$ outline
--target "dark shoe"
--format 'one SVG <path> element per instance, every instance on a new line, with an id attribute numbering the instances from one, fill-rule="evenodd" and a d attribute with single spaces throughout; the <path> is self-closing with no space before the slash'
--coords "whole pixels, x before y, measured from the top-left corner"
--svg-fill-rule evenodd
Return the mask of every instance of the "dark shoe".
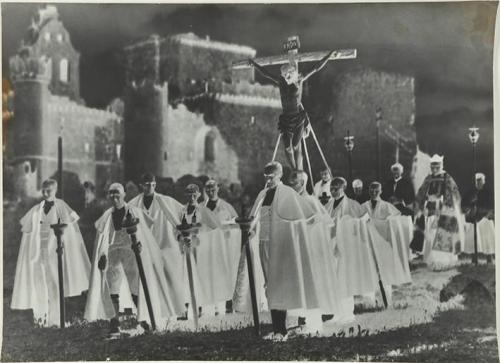
<path id="1" fill-rule="evenodd" d="M 333 319 L 334 315 L 333 314 L 329 314 L 327 315 L 322 315 L 322 322 L 325 322 Z"/>
<path id="2" fill-rule="evenodd" d="M 228 300 L 226 303 L 226 314 L 230 314 L 233 313 L 233 304 L 232 300 Z"/>
<path id="3" fill-rule="evenodd" d="M 119 334 L 120 330 L 119 331 L 120 324 L 118 319 L 116 318 L 112 318 L 110 321 L 110 327 L 109 334 Z"/>
<path id="4" fill-rule="evenodd" d="M 181 316 L 177 317 L 177 320 L 180 321 L 188 320 L 188 313 L 187 311 Z"/>
<path id="5" fill-rule="evenodd" d="M 301 326 L 306 324 L 306 318 L 304 317 L 298 317 L 298 326 Z"/>

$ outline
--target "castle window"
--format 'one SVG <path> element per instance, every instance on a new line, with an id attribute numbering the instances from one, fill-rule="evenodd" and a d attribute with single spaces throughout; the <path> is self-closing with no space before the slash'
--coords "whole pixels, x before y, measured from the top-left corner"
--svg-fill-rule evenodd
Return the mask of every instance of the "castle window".
<path id="1" fill-rule="evenodd" d="M 58 42 L 62 42 L 63 40 L 63 35 L 59 33 L 56 38 Z"/>
<path id="2" fill-rule="evenodd" d="M 214 162 L 215 160 L 215 146 L 216 136 L 214 132 L 210 130 L 205 137 L 205 149 L 204 158 L 206 162 Z"/>
<path id="3" fill-rule="evenodd" d="M 167 161 L 167 151 L 164 151 L 163 157 L 164 161 Z"/>
<path id="4" fill-rule="evenodd" d="M 64 58 L 60 60 L 59 67 L 59 75 L 60 81 L 64 82 L 68 82 L 69 80 L 69 64 L 67 59 Z"/>
<path id="5" fill-rule="evenodd" d="M 44 35 L 44 38 L 47 42 L 51 40 L 51 34 L 48 32 L 47 31 Z"/>
<path id="6" fill-rule="evenodd" d="M 84 150 L 86 154 L 89 154 L 90 150 L 90 146 L 88 142 L 85 142 L 84 145 Z"/>

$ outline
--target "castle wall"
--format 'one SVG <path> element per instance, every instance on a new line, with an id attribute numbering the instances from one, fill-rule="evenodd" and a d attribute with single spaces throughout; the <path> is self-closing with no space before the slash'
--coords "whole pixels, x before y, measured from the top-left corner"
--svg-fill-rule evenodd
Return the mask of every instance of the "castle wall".
<path id="1" fill-rule="evenodd" d="M 375 179 L 377 166 L 376 119 L 375 112 L 378 107 L 382 108 L 381 135 L 381 178 L 385 179 L 390 173 L 389 166 L 395 162 L 396 147 L 394 142 L 384 135 L 384 130 L 390 129 L 390 125 L 405 138 L 410 151 L 400 148 L 399 157 L 406 171 L 410 172 L 416 149 L 416 133 L 413 125 L 415 110 L 414 79 L 410 77 L 369 70 L 364 70 L 346 73 L 334 82 L 333 95 L 331 104 L 332 124 L 314 127 L 335 174 L 347 176 L 348 170 L 347 156 L 343 139 L 348 129 L 354 138 L 355 145 L 352 155 L 353 177 L 369 181 Z"/>

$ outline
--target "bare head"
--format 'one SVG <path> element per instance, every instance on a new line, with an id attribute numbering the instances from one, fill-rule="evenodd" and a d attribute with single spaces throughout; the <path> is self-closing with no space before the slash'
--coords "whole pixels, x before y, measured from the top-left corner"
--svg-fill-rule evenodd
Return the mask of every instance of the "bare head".
<path id="1" fill-rule="evenodd" d="M 329 169 L 325 169 L 321 171 L 320 176 L 322 181 L 327 182 L 331 179 L 330 171 Z"/>
<path id="2" fill-rule="evenodd" d="M 44 200 L 48 201 L 52 201 L 55 199 L 57 191 L 58 185 L 57 181 L 53 179 L 46 179 L 42 184 L 42 196 Z"/>
<path id="3" fill-rule="evenodd" d="M 209 179 L 205 184 L 205 192 L 210 200 L 216 200 L 218 199 L 218 195 L 219 189 L 217 182 L 213 179 Z"/>
<path id="4" fill-rule="evenodd" d="M 144 195 L 150 196 L 150 195 L 154 194 L 156 186 L 156 179 L 154 174 L 150 173 L 146 173 L 142 175 L 141 181 L 141 185 Z"/>
<path id="5" fill-rule="evenodd" d="M 485 183 L 485 175 L 482 173 L 476 173 L 475 176 L 475 184 L 477 189 L 480 190 L 484 187 Z"/>
<path id="6" fill-rule="evenodd" d="M 190 184 L 185 188 L 184 192 L 187 199 L 189 205 L 195 205 L 197 202 L 201 194 L 198 185 L 194 184 Z"/>
<path id="7" fill-rule="evenodd" d="M 83 183 L 84 192 L 85 194 L 84 195 L 85 203 L 88 204 L 95 200 L 95 187 L 93 183 L 89 181 L 87 181 Z"/>
<path id="8" fill-rule="evenodd" d="M 359 196 L 360 195 L 362 194 L 363 190 L 363 182 L 359 179 L 355 179 L 352 183 L 354 193 Z"/>
<path id="9" fill-rule="evenodd" d="M 394 178 L 395 179 L 397 179 L 402 176 L 404 169 L 401 163 L 396 163 L 391 166 L 391 171 Z"/>
<path id="10" fill-rule="evenodd" d="M 287 63 L 283 65 L 282 65 L 280 69 L 281 75 L 285 80 L 287 84 L 290 84 L 298 82 L 299 77 L 298 68 L 293 64 Z"/>
<path id="11" fill-rule="evenodd" d="M 303 171 L 299 170 L 293 172 L 290 176 L 290 185 L 297 193 L 301 194 L 305 192 L 308 178 L 308 174 Z"/>
<path id="12" fill-rule="evenodd" d="M 344 196 L 346 185 L 347 187 L 347 182 L 344 178 L 340 177 L 336 177 L 332 179 L 331 185 L 330 187 L 333 198 L 337 199 L 343 196 Z"/>
<path id="13" fill-rule="evenodd" d="M 381 183 L 375 181 L 371 183 L 369 187 L 369 193 L 371 200 L 377 200 L 380 196 L 382 192 L 382 187 Z"/>
<path id="14" fill-rule="evenodd" d="M 267 164 L 264 169 L 264 177 L 266 181 L 266 187 L 271 188 L 277 185 L 280 181 L 283 174 L 283 172 L 282 165 L 278 162 L 274 161 Z"/>
<path id="15" fill-rule="evenodd" d="M 112 183 L 109 188 L 108 191 L 108 196 L 112 204 L 116 209 L 120 209 L 124 206 L 125 202 L 125 190 L 122 184 L 118 183 Z"/>

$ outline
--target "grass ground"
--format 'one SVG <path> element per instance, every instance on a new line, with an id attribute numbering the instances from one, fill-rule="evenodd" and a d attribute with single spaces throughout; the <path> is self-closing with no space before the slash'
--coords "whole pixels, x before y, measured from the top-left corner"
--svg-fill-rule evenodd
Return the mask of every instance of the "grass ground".
<path id="1" fill-rule="evenodd" d="M 297 338 L 283 343 L 272 343 L 255 337 L 252 328 L 233 329 L 219 332 L 202 331 L 197 333 L 177 331 L 160 334 L 147 334 L 116 340 L 106 340 L 107 324 L 103 322 L 87 324 L 77 323 L 63 330 L 33 328 L 31 321 L 31 313 L 27 311 L 13 311 L 8 308 L 9 296 L 4 296 L 4 315 L 2 361 L 51 361 L 108 360 L 330 360 L 445 362 L 498 362 L 495 322 L 495 307 L 488 303 L 438 313 L 434 321 L 379 333 L 371 336 Z M 494 266 L 467 267 L 460 267 L 461 276 L 477 279 L 489 287 L 494 275 Z M 76 318 L 81 314 L 83 298 L 72 298 L 68 303 L 68 313 Z M 262 326 L 263 334 L 271 331 L 268 323 Z M 450 282 L 456 284 L 457 276 Z"/>
<path id="2" fill-rule="evenodd" d="M 375 325 L 387 324 L 387 329 L 361 337 L 357 337 L 357 328 L 352 335 L 345 331 L 345 337 L 335 336 L 293 339 L 282 343 L 274 343 L 255 337 L 252 327 L 230 328 L 216 332 L 204 330 L 197 333 L 179 330 L 155 334 L 145 334 L 117 340 L 106 340 L 108 326 L 106 322 L 82 323 L 81 318 L 84 305 L 84 297 L 67 299 L 67 309 L 72 325 L 65 329 L 33 327 L 31 311 L 14 311 L 9 308 L 19 240 L 18 232 L 6 227 L 4 231 L 4 280 L 2 361 L 163 360 L 297 360 L 447 362 L 498 362 L 498 353 L 495 320 L 495 306 L 485 301 L 454 307 L 445 311 L 439 308 L 439 290 L 449 280 L 446 287 L 450 295 L 460 293 L 469 280 L 476 279 L 483 284 L 495 298 L 495 269 L 493 265 L 460 266 L 457 272 L 448 272 L 428 274 L 423 266 L 415 265 L 412 269 L 414 284 L 394 293 L 393 298 L 408 301 L 408 305 L 403 305 L 391 311 L 373 311 L 357 308 L 357 322 L 364 324 L 363 329 Z M 418 314 L 418 306 L 432 303 L 438 307 L 421 323 L 401 324 L 396 328 L 391 328 L 390 319 L 402 319 L 407 315 Z M 16 226 L 17 217 L 4 212 L 4 226 Z M 268 333 L 271 329 L 268 319 L 263 318 L 262 334 Z"/>

